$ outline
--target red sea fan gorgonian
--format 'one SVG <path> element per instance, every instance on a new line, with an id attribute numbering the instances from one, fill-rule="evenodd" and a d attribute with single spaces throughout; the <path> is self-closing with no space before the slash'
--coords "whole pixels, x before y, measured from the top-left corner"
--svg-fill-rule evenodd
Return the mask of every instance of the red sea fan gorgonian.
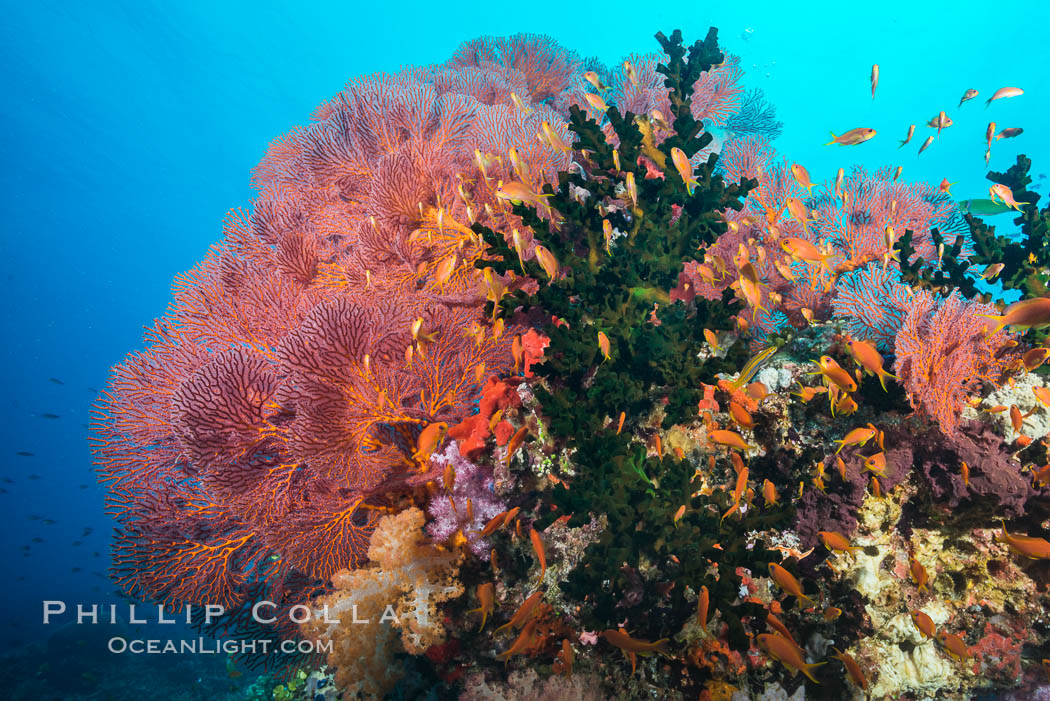
<path id="1" fill-rule="evenodd" d="M 966 400 L 984 382 L 997 383 L 1003 378 L 1005 369 L 1018 358 L 1010 334 L 1002 329 L 988 335 L 988 320 L 980 315 L 996 313 L 994 306 L 968 302 L 957 291 L 939 303 L 936 296 L 924 289 L 914 292 L 903 324 L 895 338 L 895 372 L 907 392 L 913 408 L 937 422 L 943 432 L 951 437 L 956 433 Z"/>
<path id="2" fill-rule="evenodd" d="M 434 477 L 425 460 L 412 459 L 417 435 L 430 422 L 457 423 L 473 411 L 485 378 L 510 371 L 513 328 L 493 328 L 480 312 L 487 293 L 474 266 L 482 247 L 467 225 L 479 220 L 503 230 L 514 221 L 494 195 L 498 180 L 521 177 L 537 187 L 568 165 L 568 156 L 535 140 L 545 119 L 565 136 L 562 118 L 538 102 L 524 115 L 510 101 L 510 92 L 533 81 L 527 47 L 521 48 L 512 65 L 444 66 L 354 81 L 315 112 L 316 122 L 275 141 L 254 174 L 260 193 L 251 214 L 235 212 L 227 220 L 224 239 L 195 270 L 177 278 L 171 310 L 146 336 L 148 347 L 120 364 L 98 407 L 94 444 L 101 479 L 109 488 L 109 509 L 118 522 L 114 561 L 116 581 L 131 595 L 176 606 L 213 602 L 235 607 L 260 588 L 278 601 L 292 602 L 337 570 L 362 560 L 377 517 L 394 506 L 393 498 Z M 536 89 L 547 99 L 550 91 L 537 83 L 522 95 L 527 104 Z M 511 148 L 525 174 L 512 175 Z M 477 153 L 487 161 L 489 172 L 480 174 Z M 566 71 L 576 63 L 565 53 Z"/>

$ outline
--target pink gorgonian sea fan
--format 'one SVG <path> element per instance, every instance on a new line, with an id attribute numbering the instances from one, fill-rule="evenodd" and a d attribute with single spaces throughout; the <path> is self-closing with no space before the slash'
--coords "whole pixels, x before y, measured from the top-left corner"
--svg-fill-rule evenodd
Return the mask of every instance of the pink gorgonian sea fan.
<path id="1" fill-rule="evenodd" d="M 996 314 L 996 307 L 967 301 L 957 292 L 941 301 L 929 291 L 919 290 L 913 294 L 904 322 L 895 338 L 895 371 L 915 410 L 936 422 L 944 433 L 951 436 L 957 432 L 961 414 L 967 398 L 985 382 L 994 384 L 1001 381 L 1008 366 L 1015 362 L 1019 353 L 1014 349 L 1013 336 L 1003 329 L 989 335 L 989 321 L 981 314 Z"/>
<path id="2" fill-rule="evenodd" d="M 274 141 L 253 176 L 259 195 L 250 212 L 231 212 L 222 239 L 194 269 L 176 279 L 171 307 L 146 333 L 146 347 L 118 364 L 96 409 L 92 443 L 110 514 L 117 520 L 113 577 L 134 597 L 175 606 L 218 602 L 232 609 L 260 595 L 286 606 L 302 600 L 338 570 L 362 562 L 376 520 L 434 477 L 435 466 L 413 456 L 420 431 L 433 422 L 457 423 L 473 412 L 484 380 L 512 370 L 511 338 L 525 329 L 494 329 L 481 311 L 487 295 L 475 265 L 483 252 L 469 225 L 477 220 L 510 234 L 516 220 L 494 195 L 498 181 L 519 178 L 537 188 L 569 165 L 569 155 L 535 139 L 544 120 L 568 140 L 564 117 L 551 108 L 579 65 L 574 56 L 546 40 L 511 38 L 505 47 L 468 62 L 464 48 L 450 64 L 358 79 L 315 111 L 313 122 Z M 527 114 L 511 101 L 511 92 L 523 98 Z"/>

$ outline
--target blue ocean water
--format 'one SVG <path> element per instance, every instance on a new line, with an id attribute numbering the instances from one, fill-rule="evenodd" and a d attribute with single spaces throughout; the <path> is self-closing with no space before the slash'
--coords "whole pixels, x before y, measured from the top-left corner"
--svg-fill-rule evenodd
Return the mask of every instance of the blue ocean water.
<path id="1" fill-rule="evenodd" d="M 5 3 L 0 29 L 0 196 L 4 281 L 2 371 L 7 397 L 0 411 L 3 528 L 0 555 L 8 565 L 0 640 L 7 649 L 51 634 L 40 623 L 41 599 L 112 601 L 114 587 L 106 578 L 110 524 L 102 511 L 102 490 L 96 486 L 86 442 L 91 403 L 105 382 L 108 369 L 141 344 L 141 329 L 165 309 L 173 276 L 191 267 L 220 236 L 223 214 L 251 202 L 249 175 L 271 139 L 306 121 L 313 108 L 354 76 L 445 60 L 461 42 L 483 34 L 544 33 L 577 52 L 614 65 L 625 53 L 652 51 L 654 32 L 681 28 L 687 38 L 702 37 L 709 25 L 718 26 L 724 49 L 741 56 L 745 87 L 762 87 L 785 126 L 776 148 L 823 181 L 844 165 L 902 165 L 905 179 L 937 183 L 947 177 L 957 198 L 986 197 L 983 133 L 987 121 L 1026 129 L 1022 137 L 996 144 L 990 167 L 1002 170 L 1022 151 L 1033 158 L 1035 174 L 1050 171 L 1050 91 L 1045 90 L 1050 3 L 959 0 L 953 3 L 876 2 L 568 3 L 327 3 L 300 8 L 277 2 L 208 2 Z M 920 158 L 915 152 L 927 132 L 921 124 L 945 109 L 955 125 Z M 853 149 L 822 145 L 835 133 L 859 126 L 877 128 L 877 139 Z M 1003 85 L 1024 87 L 1025 96 L 984 107 L 984 98 Z M 867 80 L 873 62 L 881 66 L 881 82 L 873 101 Z M 897 150 L 910 122 L 920 124 L 912 145 Z M 960 95 L 972 86 L 982 97 L 956 109 Z"/>

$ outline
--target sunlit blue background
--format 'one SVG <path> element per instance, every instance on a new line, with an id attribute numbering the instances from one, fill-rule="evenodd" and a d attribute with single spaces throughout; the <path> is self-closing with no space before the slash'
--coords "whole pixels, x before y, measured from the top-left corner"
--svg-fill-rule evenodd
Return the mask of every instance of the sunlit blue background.
<path id="1" fill-rule="evenodd" d="M 110 366 L 141 345 L 141 328 L 166 309 L 172 276 L 191 267 L 220 236 L 225 211 L 250 203 L 249 173 L 273 138 L 306 120 L 314 107 L 355 75 L 446 60 L 460 42 L 482 34 L 546 33 L 579 53 L 613 63 L 628 52 L 655 50 L 654 32 L 681 28 L 690 42 L 717 25 L 724 47 L 742 57 L 746 87 L 763 87 L 786 127 L 776 146 L 784 155 L 807 166 L 815 180 L 831 178 L 838 166 L 901 164 L 905 180 L 958 181 L 952 192 L 959 198 L 986 196 L 983 135 L 988 121 L 1025 128 L 1024 136 L 995 144 L 991 167 L 1002 170 L 1022 151 L 1034 158 L 1036 174 L 1050 170 L 1046 115 L 1050 110 L 1046 76 L 1050 3 L 930 2 L 673 2 L 331 3 L 302 7 L 253 0 L 216 6 L 214 2 L 4 3 L 0 31 L 0 212 L 4 290 L 0 370 L 7 399 L 0 404 L 2 482 L 0 543 L 6 598 L 0 629 L 4 645 L 41 636 L 40 600 L 98 601 L 114 589 L 104 580 L 109 525 L 102 512 L 102 491 L 94 485 L 86 438 L 91 403 Z M 923 123 L 943 108 L 956 123 L 920 158 L 915 151 L 930 131 L 919 125 L 913 145 L 896 150 L 910 123 Z M 876 140 L 853 149 L 822 145 L 835 133 L 860 126 L 877 128 Z M 985 107 L 982 100 L 1003 85 L 1023 87 L 1026 95 Z M 874 62 L 881 64 L 881 85 L 872 101 L 868 74 Z M 982 97 L 956 109 L 959 97 L 972 86 Z"/>

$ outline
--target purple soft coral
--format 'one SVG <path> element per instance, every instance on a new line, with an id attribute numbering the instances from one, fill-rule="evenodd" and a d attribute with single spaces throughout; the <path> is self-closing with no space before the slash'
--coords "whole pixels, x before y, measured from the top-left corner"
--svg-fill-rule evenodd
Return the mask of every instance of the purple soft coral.
<path id="1" fill-rule="evenodd" d="M 444 467 L 450 463 L 456 476 L 450 496 L 440 492 L 428 505 L 427 511 L 431 521 L 426 528 L 428 535 L 439 542 L 452 539 L 458 531 L 463 534 L 471 551 L 486 562 L 489 557 L 489 547 L 486 541 L 479 538 L 478 534 L 489 520 L 506 510 L 506 506 L 494 493 L 492 472 L 489 468 L 475 464 L 461 455 L 455 441 L 450 441 L 444 452 L 431 457 L 431 463 Z M 470 501 L 473 519 L 468 519 L 468 500 Z"/>

